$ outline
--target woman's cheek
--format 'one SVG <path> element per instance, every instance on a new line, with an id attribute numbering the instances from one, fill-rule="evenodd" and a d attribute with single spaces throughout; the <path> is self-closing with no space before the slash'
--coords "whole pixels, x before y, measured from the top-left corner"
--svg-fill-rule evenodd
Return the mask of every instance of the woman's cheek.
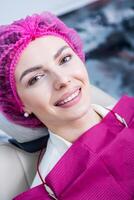
<path id="1" fill-rule="evenodd" d="M 85 82 L 88 82 L 89 80 L 88 72 L 87 71 L 85 67 L 83 66 L 81 66 L 77 68 L 77 71 L 75 68 L 73 75 L 74 73 L 76 78 Z"/>

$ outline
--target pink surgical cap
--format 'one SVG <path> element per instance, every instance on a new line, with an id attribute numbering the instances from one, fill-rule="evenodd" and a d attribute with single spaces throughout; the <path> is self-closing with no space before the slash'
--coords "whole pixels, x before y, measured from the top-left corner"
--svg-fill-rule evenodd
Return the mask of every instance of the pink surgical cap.
<path id="1" fill-rule="evenodd" d="M 22 52 L 31 41 L 39 37 L 47 35 L 53 35 L 61 38 L 65 40 L 84 63 L 85 57 L 83 50 L 83 45 L 81 40 L 79 36 L 75 30 L 66 26 L 58 17 L 49 12 L 45 12 L 41 14 L 35 14 L 31 16 L 28 16 L 24 19 L 19 20 L 14 22 L 10 25 L 0 26 L 0 109 L 6 117 L 11 121 L 17 124 L 27 127 L 40 127 L 44 125 L 40 121 L 33 113 L 27 118 L 24 117 L 24 112 L 22 108 L 23 105 L 17 93 L 15 81 L 15 75 L 14 77 L 15 68 L 19 60 L 20 56 Z"/>

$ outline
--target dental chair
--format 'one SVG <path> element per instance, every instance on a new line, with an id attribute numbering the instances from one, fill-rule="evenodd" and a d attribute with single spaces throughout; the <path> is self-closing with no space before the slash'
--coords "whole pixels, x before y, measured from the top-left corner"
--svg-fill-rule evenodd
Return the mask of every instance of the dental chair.
<path id="1" fill-rule="evenodd" d="M 21 126 L 15 128 L 15 125 L 9 124 L 7 122 L 5 118 L 3 122 L 3 120 L 1 116 L 0 117 L 0 127 L 2 134 L 0 135 L 3 135 L 3 131 L 9 135 L 1 137 L 0 144 L 0 200 L 10 200 L 18 194 L 22 192 L 27 190 L 30 186 L 33 180 L 36 173 L 36 165 L 39 152 L 32 153 L 28 152 L 25 151 L 9 142 L 9 140 L 14 136 L 11 137 L 11 132 L 16 134 L 20 134 L 19 131 L 21 128 Z M 92 86 L 92 103 L 96 103 L 105 106 L 113 105 L 116 104 L 116 100 L 109 95 L 103 91 L 94 86 Z M 8 133 L 8 129 L 10 129 L 10 133 Z M 22 135 L 23 137 L 23 133 L 21 133 Z"/>

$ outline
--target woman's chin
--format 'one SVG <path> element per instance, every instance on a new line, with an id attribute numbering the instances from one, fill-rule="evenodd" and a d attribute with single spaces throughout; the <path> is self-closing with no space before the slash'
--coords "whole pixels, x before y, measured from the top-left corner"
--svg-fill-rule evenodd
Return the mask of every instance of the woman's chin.
<path id="1" fill-rule="evenodd" d="M 86 117 L 88 115 L 90 118 L 91 106 L 87 105 L 89 106 L 82 105 L 84 106 L 80 106 L 76 109 L 69 112 L 67 112 L 65 113 L 63 118 L 61 119 L 65 120 L 65 119 L 69 121 L 79 120 Z"/>

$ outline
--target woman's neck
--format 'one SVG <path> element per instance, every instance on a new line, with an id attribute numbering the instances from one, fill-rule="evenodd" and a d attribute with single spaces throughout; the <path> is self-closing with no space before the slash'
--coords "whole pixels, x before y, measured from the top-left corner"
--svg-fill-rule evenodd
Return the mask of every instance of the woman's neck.
<path id="1" fill-rule="evenodd" d="M 86 131 L 90 128 L 92 127 L 101 121 L 101 118 L 99 114 L 98 114 L 91 108 L 88 112 L 84 114 L 81 118 L 72 122 L 70 122 L 67 124 L 59 128 L 53 129 L 54 128 L 50 128 L 51 131 L 56 134 L 68 141 L 72 143 L 78 138 Z"/>

